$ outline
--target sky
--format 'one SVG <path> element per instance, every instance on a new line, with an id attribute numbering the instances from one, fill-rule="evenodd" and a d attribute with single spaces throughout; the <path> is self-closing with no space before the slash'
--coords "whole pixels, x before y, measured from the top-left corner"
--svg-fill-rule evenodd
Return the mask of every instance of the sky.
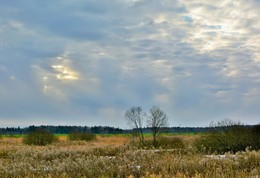
<path id="1" fill-rule="evenodd" d="M 123 114 L 133 106 L 141 106 L 146 113 L 153 106 L 158 106 L 167 114 L 170 126 L 207 126 L 213 121 L 219 121 L 229 119 L 246 124 L 260 124 L 260 0 L 254 0 L 112 0 L 57 0 L 53 1 L 27 0 L 0 0 L 0 126 L 57 125 L 83 125 L 92 126 L 97 125 L 129 128 Z"/>

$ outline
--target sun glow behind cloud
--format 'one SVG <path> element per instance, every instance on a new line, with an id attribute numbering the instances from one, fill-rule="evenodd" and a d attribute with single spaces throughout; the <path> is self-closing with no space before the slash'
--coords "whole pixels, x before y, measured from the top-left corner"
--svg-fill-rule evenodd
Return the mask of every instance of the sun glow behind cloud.
<path id="1" fill-rule="evenodd" d="M 62 80 L 78 80 L 79 78 L 78 79 L 78 74 L 74 71 L 68 67 L 60 65 L 52 65 L 52 67 L 58 74 L 56 75 L 57 79 Z"/>
<path id="2" fill-rule="evenodd" d="M 55 58 L 54 61 L 55 64 L 51 65 L 52 69 L 54 70 L 56 74 L 56 78 L 59 80 L 75 80 L 79 80 L 79 76 L 78 72 L 77 72 L 70 67 L 70 62 L 74 60 L 69 59 L 64 56 L 59 56 Z"/>

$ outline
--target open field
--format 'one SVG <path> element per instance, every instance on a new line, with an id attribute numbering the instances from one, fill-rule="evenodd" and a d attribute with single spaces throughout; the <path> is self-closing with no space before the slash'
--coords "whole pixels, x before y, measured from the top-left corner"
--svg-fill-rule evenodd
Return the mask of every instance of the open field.
<path id="1" fill-rule="evenodd" d="M 183 149 L 140 149 L 131 145 L 132 138 L 127 135 L 109 135 L 111 136 L 98 135 L 96 140 L 91 142 L 75 141 L 68 141 L 66 135 L 59 135 L 59 141 L 49 146 L 30 146 L 22 144 L 22 137 L 3 137 L 0 141 L 0 177 L 69 177 L 183 177 L 194 177 L 198 178 L 203 177 L 250 177 L 254 178 L 260 176 L 260 151 L 251 151 L 239 152 L 235 154 L 215 155 L 206 155 L 196 152 L 192 146 L 193 141 L 201 135 L 167 135 L 167 137 L 180 137 L 184 142 L 186 147 Z"/>

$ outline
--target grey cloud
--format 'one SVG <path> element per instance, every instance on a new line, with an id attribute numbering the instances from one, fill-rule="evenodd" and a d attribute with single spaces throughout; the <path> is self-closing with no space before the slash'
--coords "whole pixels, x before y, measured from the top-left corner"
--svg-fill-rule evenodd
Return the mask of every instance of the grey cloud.
<path id="1" fill-rule="evenodd" d="M 153 105 L 161 105 L 169 116 L 171 125 L 198 126 L 206 126 L 212 121 L 229 117 L 249 123 L 256 123 L 259 112 L 256 108 L 259 104 L 257 98 L 259 90 L 259 56 L 257 39 L 259 26 L 258 21 L 259 7 L 256 1 L 243 1 L 237 4 L 233 1 L 217 2 L 166 1 L 147 0 L 133 1 L 75 1 L 66 0 L 53 2 L 19 1 L 4 1 L 0 3 L 0 50 L 1 54 L 0 63 L 0 119 L 8 123 L 5 118 L 9 118 L 11 123 L 24 119 L 27 124 L 42 123 L 52 124 L 67 123 L 120 126 L 125 127 L 123 116 L 125 110 L 134 105 L 140 105 L 147 109 Z M 231 8 L 235 13 L 231 15 Z"/>
<path id="2" fill-rule="evenodd" d="M 88 10 L 93 8 L 93 3 L 84 2 L 85 6 L 86 7 L 90 6 L 87 10 L 87 8 L 74 7 L 72 3 L 58 1 L 54 2 L 43 2 L 29 1 L 26 3 L 8 4 L 7 8 L 3 6 L 2 8 L 13 9 L 19 9 L 12 15 L 15 20 L 20 21 L 28 26 L 28 27 L 38 31 L 42 31 L 43 35 L 47 35 L 49 34 L 44 34 L 44 30 L 48 32 L 48 31 L 57 35 L 61 35 L 65 37 L 69 37 L 78 39 L 92 40 L 96 40 L 104 37 L 105 33 L 104 29 L 105 29 L 107 23 L 102 16 L 98 17 L 92 14 L 94 12 Z M 95 6 L 98 7 L 98 4 L 95 3 Z"/>

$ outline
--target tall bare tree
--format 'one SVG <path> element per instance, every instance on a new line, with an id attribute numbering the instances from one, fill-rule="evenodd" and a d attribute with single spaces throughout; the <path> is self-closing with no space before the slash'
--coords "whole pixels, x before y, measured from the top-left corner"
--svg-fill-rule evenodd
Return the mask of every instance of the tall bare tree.
<path id="1" fill-rule="evenodd" d="M 150 110 L 150 115 L 148 117 L 147 121 L 148 127 L 150 127 L 152 132 L 153 140 L 153 144 L 156 148 L 158 144 L 158 139 L 163 128 L 165 128 L 168 124 L 168 118 L 165 112 L 161 110 L 158 106 L 153 106 Z"/>
<path id="2" fill-rule="evenodd" d="M 139 140 L 141 144 L 144 142 L 143 125 L 145 115 L 146 114 L 142 113 L 142 109 L 139 105 L 138 107 L 132 107 L 128 110 L 127 110 L 125 114 L 125 118 L 127 119 L 128 123 L 133 129 L 134 130 L 136 130 L 138 135 Z"/>

